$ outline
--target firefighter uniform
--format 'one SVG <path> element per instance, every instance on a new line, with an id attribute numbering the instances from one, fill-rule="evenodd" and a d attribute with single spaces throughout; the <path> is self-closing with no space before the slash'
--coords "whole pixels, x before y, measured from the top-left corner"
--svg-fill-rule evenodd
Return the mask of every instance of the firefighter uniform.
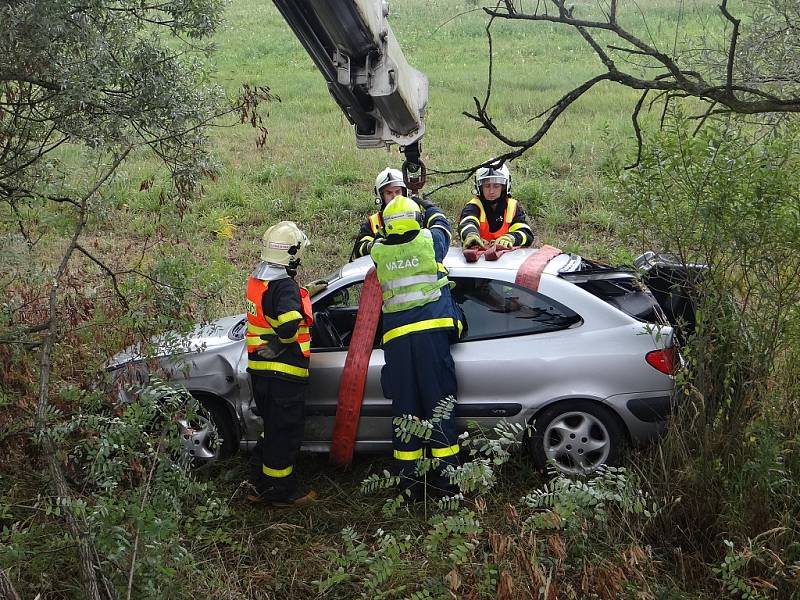
<path id="1" fill-rule="evenodd" d="M 421 229 L 419 223 L 412 230 L 398 234 L 392 234 L 389 214 L 399 200 L 409 201 L 401 196 L 392 201 L 384 211 L 388 236 L 374 245 L 371 251 L 383 297 L 383 347 L 385 363 L 382 373 L 382 385 L 385 396 L 392 400 L 392 417 L 411 416 L 430 421 L 435 407 L 448 397 L 457 398 L 457 385 L 450 344 L 457 339 L 461 328 L 460 314 L 451 296 L 446 270 L 442 264 L 452 235 L 449 224 L 440 210 L 431 205 L 420 219 L 430 227 Z M 440 461 L 429 480 L 437 492 L 450 494 L 456 491 L 443 474 L 447 464 L 456 465 L 459 448 L 454 416 L 453 411 L 434 426 L 430 440 L 430 455 Z M 402 489 L 414 489 L 417 482 L 416 463 L 423 455 L 423 441 L 414 435 L 406 442 L 396 435 L 393 439 L 394 455 Z M 414 206 L 419 216 L 419 207 L 413 202 L 405 205 L 405 214 Z"/>
<path id="2" fill-rule="evenodd" d="M 305 411 L 305 398 L 309 373 L 310 341 L 310 327 L 313 323 L 310 300 L 307 291 L 299 286 L 284 267 L 263 264 L 249 279 L 247 285 L 247 325 L 246 340 L 248 356 L 248 371 L 251 376 L 254 398 L 264 426 L 263 438 L 260 442 L 261 474 L 256 486 L 261 499 L 278 501 L 291 499 L 297 488 L 294 467 L 302 441 Z"/>
<path id="3" fill-rule="evenodd" d="M 362 224 L 355 241 L 351 254 L 351 260 L 370 254 L 370 249 L 376 239 L 384 238 L 383 223 L 380 211 L 378 211 L 369 216 L 367 220 Z"/>
<path id="4" fill-rule="evenodd" d="M 354 244 L 351 254 L 350 260 L 369 255 L 372 247 L 376 240 L 382 240 L 385 236 L 384 225 L 381 211 L 377 211 L 368 217 L 368 219 L 362 224 Z M 442 214 L 440 210 L 429 201 L 423 198 L 416 196 L 412 198 L 419 206 L 424 213 L 424 226 L 428 228 L 432 226 L 437 216 Z"/>
<path id="5" fill-rule="evenodd" d="M 534 237 L 532 230 L 526 219 L 525 213 L 517 200 L 509 196 L 505 196 L 491 203 L 478 197 L 473 197 L 464 207 L 461 212 L 459 224 L 459 232 L 462 243 L 468 235 L 477 233 L 481 239 L 488 241 L 494 241 L 505 235 L 513 236 L 513 246 L 527 247 L 533 243 Z"/>

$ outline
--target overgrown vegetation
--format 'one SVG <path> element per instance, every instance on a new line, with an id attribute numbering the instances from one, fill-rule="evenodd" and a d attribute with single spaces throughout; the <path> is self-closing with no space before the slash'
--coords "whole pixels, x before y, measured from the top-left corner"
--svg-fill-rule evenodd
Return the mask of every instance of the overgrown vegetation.
<path id="1" fill-rule="evenodd" d="M 50 310 L 46 296 L 63 249 L 77 222 L 72 203 L 16 195 L 0 207 L 0 339 L 0 568 L 23 598 L 85 598 L 78 547 L 90 549 L 101 597 L 114 598 L 441 598 L 792 598 L 800 596 L 800 395 L 800 276 L 800 206 L 796 123 L 790 119 L 768 128 L 734 119 L 697 121 L 671 111 L 662 130 L 644 114 L 645 150 L 637 170 L 622 170 L 635 156 L 628 115 L 618 113 L 621 97 L 635 104 L 635 93 L 602 87 L 576 103 L 535 150 L 511 164 L 517 196 L 526 206 L 539 240 L 615 263 L 652 247 L 710 267 L 694 293 L 700 322 L 682 350 L 685 360 L 672 428 L 659 444 L 631 455 L 626 469 L 609 469 L 594 480 L 547 479 L 533 472 L 523 449 L 509 455 L 513 431 L 505 430 L 492 442 L 476 435 L 463 442 L 476 452 L 455 474 L 464 496 L 412 505 L 394 494 L 385 456 L 358 456 L 351 472 L 335 472 L 322 457 L 304 456 L 298 470 L 322 493 L 314 509 L 285 514 L 245 505 L 241 485 L 247 474 L 244 457 L 192 471 L 182 458 L 172 419 L 196 413 L 196 401 L 154 382 L 133 405 L 121 405 L 103 380 L 106 358 L 127 345 L 208 317 L 240 312 L 244 276 L 258 255 L 256 243 L 266 224 L 285 217 L 297 220 L 313 240 L 314 250 L 300 276 L 307 280 L 345 261 L 359 221 L 372 210 L 371 179 L 398 156 L 356 151 L 348 128 L 317 73 L 272 5 L 236 1 L 227 10 L 227 26 L 215 32 L 217 79 L 201 69 L 177 79 L 235 92 L 243 81 L 267 81 L 282 100 L 271 103 L 266 144 L 257 148 L 252 131 L 224 128 L 210 134 L 216 161 L 200 152 L 196 170 L 170 169 L 134 149 L 125 163 L 113 164 L 129 144 L 113 120 L 96 132 L 84 122 L 72 122 L 91 144 L 59 147 L 17 187 L 81 200 L 111 165 L 114 171 L 88 200 L 81 248 L 61 275 L 47 410 L 42 414 L 70 495 L 53 494 L 34 423 L 37 417 L 42 329 Z M 394 0 L 392 24 L 410 61 L 431 79 L 431 98 L 425 159 L 436 168 L 475 164 L 503 150 L 489 135 L 465 130 L 460 114 L 486 87 L 485 23 L 475 2 Z M 495 76 L 506 93 L 493 96 L 494 114 L 514 131 L 592 70 L 591 56 L 579 34 L 544 24 L 537 38 L 510 23 L 495 23 Z M 662 0 L 647 3 L 648 26 L 629 26 L 657 40 L 707 32 L 717 2 Z M 209 33 L 217 27 L 220 4 L 176 3 L 175 27 Z M 468 191 L 466 186 L 439 191 L 435 200 L 454 218 Z M 81 539 L 69 529 L 67 513 L 85 521 L 87 536 Z M 189 136 L 170 162 L 178 168 L 195 141 Z M 173 187 L 170 175 L 191 173 L 192 186 Z M 57 110 L 80 108 L 80 99 L 69 95 Z M 77 47 L 103 51 L 103 45 L 82 37 Z M 185 19 L 196 11 L 211 11 L 211 21 Z M 193 178 L 215 165 L 214 179 Z M 56 75 L 55 61 L 42 59 Z"/>

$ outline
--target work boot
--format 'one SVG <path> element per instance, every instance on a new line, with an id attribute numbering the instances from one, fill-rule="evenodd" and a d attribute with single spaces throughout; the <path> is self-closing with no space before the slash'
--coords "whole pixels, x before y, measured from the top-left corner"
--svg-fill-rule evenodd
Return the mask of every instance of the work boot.
<path id="1" fill-rule="evenodd" d="M 247 495 L 247 500 L 256 504 L 262 504 L 269 507 L 276 508 L 298 508 L 313 503 L 317 497 L 317 492 L 312 489 L 305 492 L 297 491 L 287 495 L 281 496 L 266 494 L 259 494 L 255 493 Z"/>

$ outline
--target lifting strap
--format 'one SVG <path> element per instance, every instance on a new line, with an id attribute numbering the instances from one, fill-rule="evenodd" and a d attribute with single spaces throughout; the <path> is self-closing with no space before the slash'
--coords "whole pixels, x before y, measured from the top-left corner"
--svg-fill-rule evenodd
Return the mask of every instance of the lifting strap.
<path id="1" fill-rule="evenodd" d="M 340 381 L 337 407 L 331 443 L 330 463 L 342 467 L 348 467 L 352 460 L 367 373 L 382 306 L 382 292 L 374 266 L 367 273 L 362 290 L 355 324 Z"/>
<path id="2" fill-rule="evenodd" d="M 544 245 L 525 260 L 519 268 L 514 282 L 533 291 L 537 291 L 541 275 L 544 269 L 550 260 L 562 254 L 561 250 L 549 245 Z"/>

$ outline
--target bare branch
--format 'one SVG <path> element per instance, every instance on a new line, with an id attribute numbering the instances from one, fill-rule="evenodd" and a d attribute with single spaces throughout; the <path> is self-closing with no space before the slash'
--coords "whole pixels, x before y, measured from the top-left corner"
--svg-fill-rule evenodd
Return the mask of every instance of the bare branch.
<path id="1" fill-rule="evenodd" d="M 491 28 L 494 21 L 494 17 L 490 17 L 485 29 L 488 42 L 488 73 L 486 93 L 482 105 L 481 110 L 484 112 L 491 98 L 493 75 L 493 39 L 491 33 Z M 498 9 L 501 1 L 503 0 L 498 0 L 496 7 Z M 506 3 L 507 9 L 509 3 Z"/>
<path id="2" fill-rule="evenodd" d="M 645 90 L 639 99 L 632 114 L 632 123 L 637 141 L 637 154 L 635 162 L 625 167 L 625 169 L 632 169 L 640 164 L 642 152 L 643 140 L 638 118 L 641 109 L 650 90 Z"/>
<path id="3" fill-rule="evenodd" d="M 732 95 L 733 77 L 734 62 L 736 46 L 739 35 L 740 20 L 735 18 L 727 9 L 727 0 L 723 0 L 719 7 L 726 19 L 732 23 L 733 29 L 731 34 L 726 71 L 726 84 L 729 95 Z"/>
<path id="4" fill-rule="evenodd" d="M 0 567 L 0 597 L 4 600 L 21 600 L 14 587 L 7 575 L 5 569 Z"/>
<path id="5" fill-rule="evenodd" d="M 80 244 L 76 244 L 75 249 L 83 254 L 102 269 L 111 278 L 113 287 L 119 301 L 126 310 L 130 309 L 126 298 L 119 288 L 117 278 L 117 274 L 101 261 L 89 252 Z"/>
<path id="6" fill-rule="evenodd" d="M 703 114 L 697 126 L 691 135 L 696 136 L 700 130 L 705 123 L 708 117 L 712 115 L 717 102 L 712 102 L 709 107 L 707 111 Z"/>

